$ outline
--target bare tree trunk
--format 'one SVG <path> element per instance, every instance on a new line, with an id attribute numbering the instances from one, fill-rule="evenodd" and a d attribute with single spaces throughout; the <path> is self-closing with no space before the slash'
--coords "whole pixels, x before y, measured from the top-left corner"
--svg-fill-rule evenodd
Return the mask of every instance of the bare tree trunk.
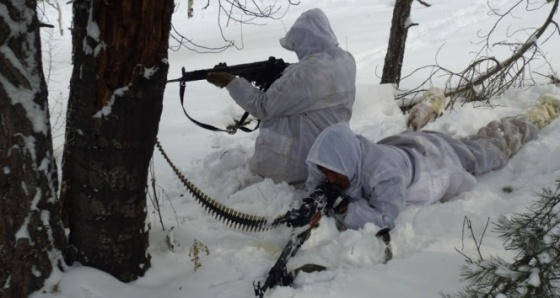
<path id="1" fill-rule="evenodd" d="M 385 58 L 381 83 L 392 83 L 398 86 L 400 82 L 402 65 L 403 64 L 408 28 L 416 24 L 411 24 L 409 19 L 413 0 L 396 0 L 396 1 L 393 13 L 388 49 Z"/>
<path id="2" fill-rule="evenodd" d="M 173 0 L 124 0 L 120 1 L 74 0 L 73 5 L 73 71 L 68 105 L 66 137 L 63 162 L 63 187 L 61 195 L 70 230 L 69 240 L 75 251 L 67 256 L 69 261 L 76 260 L 109 273 L 123 281 L 130 281 L 142 276 L 150 266 L 150 257 L 147 251 L 149 228 L 146 223 L 146 192 L 148 169 L 157 135 L 168 68 L 167 54 L 173 4 Z"/>
<path id="3" fill-rule="evenodd" d="M 36 10 L 36 1 L 20 1 L 0 0 L 0 10 L 4 11 L 0 16 L 0 262 L 0 297 L 26 297 L 43 286 L 45 280 L 59 261 L 60 250 L 65 246 L 65 237 L 60 214 L 59 202 L 56 197 L 57 179 L 56 165 L 53 155 L 47 98 L 47 90 L 42 68 L 40 36 Z"/>

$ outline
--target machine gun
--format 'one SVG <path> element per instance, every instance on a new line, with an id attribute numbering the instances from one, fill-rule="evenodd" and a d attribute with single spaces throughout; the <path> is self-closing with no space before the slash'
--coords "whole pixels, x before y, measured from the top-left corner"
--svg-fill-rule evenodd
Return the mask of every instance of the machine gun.
<path id="1" fill-rule="evenodd" d="M 263 283 L 259 282 L 253 283 L 254 290 L 257 297 L 262 298 L 266 290 L 278 285 L 283 286 L 291 285 L 297 273 L 288 272 L 286 266 L 289 260 L 298 250 L 301 246 L 310 236 L 313 229 L 317 227 L 319 221 L 329 206 L 329 198 L 333 198 L 342 197 L 339 191 L 331 184 L 325 181 L 318 186 L 304 201 L 301 207 L 287 212 L 283 218 L 285 222 L 288 226 L 302 229 L 295 229 L 277 261 L 270 270 L 266 279 Z"/>
<path id="2" fill-rule="evenodd" d="M 287 212 L 274 218 L 269 218 L 247 214 L 230 208 L 209 197 L 188 180 L 171 161 L 163 149 L 160 143 L 156 141 L 156 146 L 177 176 L 199 204 L 214 217 L 230 227 L 251 232 L 265 231 L 276 228 L 284 224 L 295 229 L 277 261 L 269 271 L 267 278 L 264 282 L 254 282 L 253 285 L 256 297 L 262 298 L 266 290 L 278 285 L 287 286 L 292 284 L 297 274 L 297 269 L 293 272 L 288 272 L 286 265 L 290 258 L 295 255 L 300 247 L 310 236 L 313 229 L 317 227 L 319 221 L 324 214 L 328 215 L 335 210 L 340 210 L 349 203 L 349 199 L 341 194 L 335 186 L 326 181 L 320 183 L 312 193 L 304 199 L 301 207 Z M 388 228 L 383 228 L 375 236 L 385 243 L 385 263 L 389 261 L 393 256 L 390 243 L 391 239 Z"/>
<path id="3" fill-rule="evenodd" d="M 183 104 L 184 100 L 184 94 L 186 86 L 186 82 L 205 80 L 208 74 L 212 72 L 227 72 L 237 76 L 243 77 L 252 83 L 262 91 L 266 91 L 272 84 L 276 80 L 280 77 L 285 69 L 290 64 L 274 57 L 269 57 L 269 59 L 261 62 L 256 62 L 231 66 L 226 66 L 186 72 L 184 66 L 182 69 L 182 75 L 179 79 L 168 80 L 167 83 L 180 82 L 180 98 L 181 106 L 187 118 L 199 126 L 203 128 L 215 131 L 223 131 L 233 135 L 239 129 L 246 132 L 251 132 L 258 128 L 258 123 L 252 130 L 244 127 L 247 118 L 249 114 L 245 112 L 241 119 L 235 121 L 236 123 L 227 127 L 226 129 L 222 129 L 206 124 L 200 122 L 190 117 L 186 111 Z"/>
<path id="4" fill-rule="evenodd" d="M 305 265 L 291 272 L 287 271 L 287 264 L 290 258 L 294 256 L 303 243 L 309 238 L 313 229 L 317 227 L 319 222 L 323 215 L 328 215 L 335 210 L 340 208 L 344 208 L 349 204 L 349 199 L 340 193 L 340 192 L 335 186 L 325 180 L 305 199 L 301 207 L 287 212 L 283 217 L 282 222 L 295 229 L 277 261 L 269 271 L 267 278 L 261 285 L 260 281 L 253 284 L 255 295 L 260 298 L 264 296 L 265 291 L 277 285 L 284 286 L 288 286 L 292 284 L 299 270 L 321 271 L 327 269 L 322 266 L 310 264 Z M 384 262 L 387 263 L 393 257 L 390 241 L 390 231 L 387 227 L 377 232 L 376 237 L 384 242 L 385 246 L 385 258 Z"/>

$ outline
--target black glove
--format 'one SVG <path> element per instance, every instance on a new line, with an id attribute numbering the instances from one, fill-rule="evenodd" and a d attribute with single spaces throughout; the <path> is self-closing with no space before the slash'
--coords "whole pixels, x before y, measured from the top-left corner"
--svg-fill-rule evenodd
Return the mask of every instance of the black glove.
<path id="1" fill-rule="evenodd" d="M 328 182 L 322 182 L 316 189 L 320 189 L 327 199 L 327 203 L 326 207 L 331 209 L 338 214 L 342 214 L 346 212 L 348 204 L 350 202 L 348 198 L 340 193 L 340 191 L 332 184 Z"/>

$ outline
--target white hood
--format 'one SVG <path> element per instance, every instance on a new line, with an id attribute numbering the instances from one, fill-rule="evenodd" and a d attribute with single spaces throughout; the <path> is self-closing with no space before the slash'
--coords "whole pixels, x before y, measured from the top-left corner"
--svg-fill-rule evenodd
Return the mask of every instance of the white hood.
<path id="1" fill-rule="evenodd" d="M 341 122 L 331 126 L 320 134 L 311 148 L 308 156 L 306 160 L 310 172 L 314 172 L 311 176 L 316 176 L 323 177 L 324 175 L 318 170 L 317 165 L 346 176 L 350 182 L 351 187 L 343 192 L 352 197 L 361 196 L 361 190 L 362 186 L 361 179 L 361 170 L 363 155 L 363 149 L 360 141 L 350 128 L 347 122 Z M 306 186 L 313 189 L 318 181 L 309 181 L 310 185 Z"/>
<path id="2" fill-rule="evenodd" d="M 328 18 L 322 10 L 316 8 L 305 12 L 296 20 L 294 24 L 284 37 L 280 39 L 281 46 L 290 51 L 294 51 L 300 60 L 311 54 L 323 51 L 330 48 L 337 47 L 338 43 L 337 39 L 330 25 Z"/>

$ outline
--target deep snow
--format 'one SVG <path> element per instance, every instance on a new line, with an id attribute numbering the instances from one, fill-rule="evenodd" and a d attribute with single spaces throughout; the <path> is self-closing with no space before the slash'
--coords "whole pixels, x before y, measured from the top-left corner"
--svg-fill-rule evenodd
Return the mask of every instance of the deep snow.
<path id="1" fill-rule="evenodd" d="M 477 255 L 474 243 L 464 225 L 465 218 L 472 222 L 475 235 L 480 238 L 488 221 L 495 222 L 499 216 L 526 211 L 542 188 L 553 187 L 560 176 L 560 119 L 542 130 L 538 139 L 527 144 L 504 169 L 478 177 L 477 188 L 446 203 L 408 209 L 400 215 L 392 232 L 393 260 L 383 265 L 383 244 L 374 236 L 378 228 L 372 225 L 339 233 L 331 220 L 323 219 L 320 225 L 288 265 L 292 268 L 309 262 L 328 266 L 328 271 L 299 275 L 293 287 L 278 287 L 268 291 L 266 297 L 437 297 L 439 292 L 454 293 L 464 285 L 460 280 L 460 268 L 465 259 L 457 250 L 469 256 Z M 154 166 L 165 230 L 161 227 L 158 215 L 149 201 L 151 226 L 149 251 L 152 257 L 152 268 L 139 280 L 126 284 L 101 271 L 75 264 L 66 271 L 53 273 L 44 289 L 35 293 L 32 297 L 79 297 L 90 298 L 113 297 L 253 297 L 252 281 L 263 280 L 290 236 L 290 229 L 283 227 L 262 233 L 250 233 L 231 229 L 203 211 L 172 172 L 159 153 L 154 151 Z M 394 1 L 338 0 L 314 0 L 290 8 L 282 20 L 259 20 L 260 26 L 239 25 L 233 22 L 223 29 L 227 37 L 244 46 L 240 51 L 232 48 L 218 54 L 200 54 L 184 49 L 170 53 L 169 79 L 179 78 L 183 65 L 188 70 L 210 68 L 222 60 L 230 65 L 264 60 L 272 56 L 296 63 L 296 55 L 281 48 L 277 42 L 301 12 L 314 7 L 322 8 L 329 18 L 341 45 L 355 56 L 358 68 L 357 95 L 351 126 L 355 131 L 375 140 L 405 130 L 405 116 L 401 113 L 389 92 L 378 85 L 386 49 Z M 236 210 L 263 216 L 276 216 L 296 205 L 302 194 L 286 184 L 274 184 L 269 179 L 240 191 L 234 169 L 243 165 L 252 152 L 256 133 L 231 135 L 203 130 L 189 121 L 181 112 L 177 83 L 167 85 L 158 139 L 172 160 L 193 183 L 211 197 Z M 497 18 L 489 14 L 486 0 L 453 1 L 431 0 L 429 9 L 414 2 L 411 20 L 420 24 L 410 29 L 402 74 L 436 61 L 452 70 L 463 69 L 479 48 L 477 32 L 489 30 Z M 493 109 L 480 103 L 459 106 L 425 127 L 459 137 L 473 134 L 489 121 L 520 113 L 533 103 L 541 92 L 560 94 L 558 86 L 544 84 L 546 78 L 537 76 L 539 84 L 533 88 L 512 90 L 492 101 Z M 241 112 L 225 92 L 203 81 L 187 84 L 185 106 L 192 117 L 217 126 L 226 126 Z M 218 47 L 223 45 L 216 22 L 217 11 L 213 6 L 202 11 L 207 2 L 194 2 L 194 18 L 186 19 L 186 1 L 182 1 L 174 18 L 175 27 L 199 45 Z M 55 35 L 58 46 L 54 71 L 56 77 L 50 83 L 51 94 L 65 96 L 70 75 L 70 34 L 67 30 L 64 36 Z M 505 33 L 541 25 L 549 7 L 530 13 L 520 10 L 495 32 L 495 41 L 505 39 Z M 483 256 L 499 255 L 507 259 L 513 254 L 503 249 L 503 242 L 489 225 L 483 239 L 481 249 Z M 543 46 L 555 71 L 560 70 L 559 37 L 557 33 Z M 195 241 L 202 243 L 209 253 L 200 252 L 200 266 L 197 271 L 189 253 Z M 426 77 L 418 74 L 402 82 L 401 88 L 413 88 Z M 516 0 L 491 0 L 491 4 L 502 11 L 514 4 Z M 65 5 L 65 20 L 71 20 L 71 8 Z M 54 140 L 60 158 L 62 137 Z M 497 48 L 495 54 L 502 60 L 508 54 Z M 523 41 L 527 36 L 519 32 L 516 40 Z M 166 243 L 166 237 L 174 244 L 173 250 Z M 435 85 L 441 84 L 445 78 L 437 78 Z M 508 186 L 513 192 L 503 191 Z"/>

